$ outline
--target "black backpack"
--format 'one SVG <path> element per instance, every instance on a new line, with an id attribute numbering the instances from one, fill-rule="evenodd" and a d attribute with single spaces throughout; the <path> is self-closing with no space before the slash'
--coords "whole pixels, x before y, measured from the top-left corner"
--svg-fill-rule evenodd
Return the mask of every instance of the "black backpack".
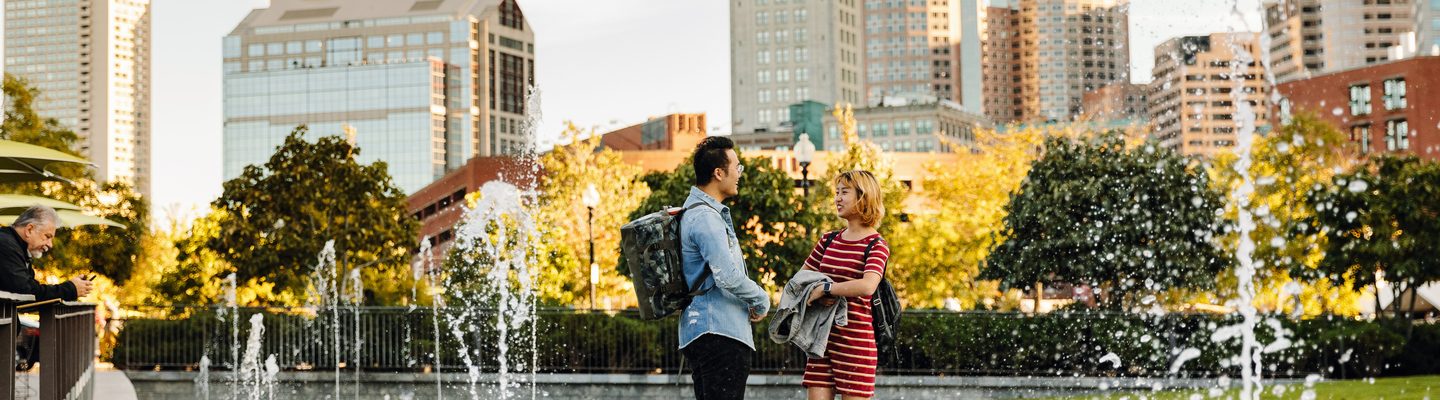
<path id="1" fill-rule="evenodd" d="M 876 341 L 879 363 L 883 366 L 894 366 L 898 361 L 898 353 L 896 349 L 896 339 L 899 321 L 903 308 L 892 285 L 882 274 L 882 279 L 871 299 L 872 324 Z M 826 235 L 822 247 L 822 257 L 835 238 L 839 235 L 841 231 L 836 231 Z M 862 264 L 867 260 L 871 251 L 881 238 L 877 237 L 869 242 L 862 256 Z"/>

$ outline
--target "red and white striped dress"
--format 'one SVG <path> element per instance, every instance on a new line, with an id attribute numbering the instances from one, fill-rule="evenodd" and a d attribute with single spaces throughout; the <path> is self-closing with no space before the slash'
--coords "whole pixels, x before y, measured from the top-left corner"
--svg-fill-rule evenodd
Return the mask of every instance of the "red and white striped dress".
<path id="1" fill-rule="evenodd" d="M 807 361 L 803 382 L 804 387 L 833 387 L 842 395 L 865 397 L 873 397 L 878 354 L 874 337 L 870 304 L 871 296 L 846 297 L 848 308 L 848 322 L 846 326 L 834 326 L 830 333 L 825 358 L 812 358 Z M 824 239 L 816 245 L 803 267 L 823 273 L 838 283 L 861 279 L 867 271 L 883 275 L 890 251 L 885 239 L 879 239 L 871 250 L 867 260 L 861 260 L 870 241 L 880 238 L 878 233 L 856 241 L 844 240 L 843 231 L 835 237 L 828 250 L 823 249 Z"/>

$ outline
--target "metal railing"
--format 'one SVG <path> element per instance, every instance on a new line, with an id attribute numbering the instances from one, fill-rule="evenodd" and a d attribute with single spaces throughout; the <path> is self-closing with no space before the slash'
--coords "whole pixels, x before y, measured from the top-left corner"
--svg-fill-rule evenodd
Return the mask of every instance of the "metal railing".
<path id="1" fill-rule="evenodd" d="M 17 329 L 18 321 L 16 320 L 17 314 L 16 308 L 19 304 L 33 301 L 34 297 L 30 295 L 24 295 L 0 291 L 0 347 L 12 351 L 16 348 Z M 0 400 L 13 400 L 15 389 L 15 367 L 11 365 L 6 368 L 8 372 L 4 378 L 0 378 Z M 10 357 L 12 363 L 14 357 Z"/>
<path id="2" fill-rule="evenodd" d="M 393 307 L 291 308 L 253 308 L 173 307 L 149 308 L 124 321 L 111 358 L 117 367 L 135 370 L 198 368 L 202 357 L 208 357 L 212 368 L 226 370 L 241 364 L 235 357 L 245 352 L 251 315 L 264 314 L 265 329 L 257 362 L 273 354 L 282 370 L 407 371 L 465 371 L 465 354 L 472 365 L 486 372 L 498 371 L 500 346 L 494 310 L 471 310 L 469 321 L 459 321 L 461 310 Z M 1198 346 L 1208 355 L 1231 354 L 1209 340 L 1209 329 L 1227 324 L 1220 316 L 1171 314 L 1162 316 L 1100 313 L 1031 315 L 1013 313 L 906 310 L 894 362 L 882 367 L 889 374 L 905 375 L 1178 376 L 1216 376 L 1226 367 L 1211 356 L 1189 363 L 1179 375 L 1166 372 L 1179 349 Z M 607 311 L 539 309 L 532 341 L 528 324 L 511 333 L 509 365 L 523 364 L 541 373 L 676 373 L 681 366 L 676 317 L 653 321 L 643 320 L 634 310 Z M 756 351 L 751 369 L 758 374 L 797 374 L 803 371 L 807 357 L 791 344 L 775 344 L 767 338 L 768 322 L 754 325 Z M 1322 359 L 1299 357 L 1276 375 L 1290 375 L 1323 370 Z M 1123 370 L 1096 361 L 1112 351 L 1126 360 Z"/>
<path id="3" fill-rule="evenodd" d="M 95 304 L 87 303 L 59 301 L 47 304 L 38 303 L 41 330 L 40 341 L 40 361 L 41 366 L 39 395 L 41 400 L 53 400 L 92 399 L 95 391 L 94 381 L 96 346 L 96 333 Z"/>
<path id="4" fill-rule="evenodd" d="M 33 302 L 34 296 L 0 291 L 0 347 L 10 352 L 6 376 L 0 379 L 0 400 L 14 399 L 16 385 L 15 356 L 18 328 L 18 312 L 39 312 L 42 331 L 39 348 L 41 365 L 39 394 L 40 400 L 87 400 L 94 397 L 94 365 L 96 345 L 95 306 L 88 303 L 65 302 L 57 300 Z"/>

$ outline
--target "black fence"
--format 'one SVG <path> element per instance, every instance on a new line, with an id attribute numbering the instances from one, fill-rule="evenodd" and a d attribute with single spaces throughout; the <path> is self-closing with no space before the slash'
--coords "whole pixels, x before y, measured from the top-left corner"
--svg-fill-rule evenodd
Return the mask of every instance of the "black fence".
<path id="1" fill-rule="evenodd" d="M 43 329 L 39 339 L 40 362 L 44 365 L 40 372 L 38 393 L 40 400 L 87 400 L 93 398 L 95 389 L 94 383 L 96 344 L 95 305 L 90 303 L 65 302 L 57 300 L 33 302 L 35 296 L 0 291 L 0 348 L 8 348 L 15 355 L 19 322 L 17 318 L 20 313 L 38 313 Z M 0 400 L 15 399 L 16 380 L 15 363 L 5 368 L 8 372 L 0 380 Z M 11 356 L 11 363 L 18 362 L 17 357 Z"/>
<path id="2" fill-rule="evenodd" d="M 214 369 L 232 369 L 246 348 L 252 315 L 263 315 L 264 332 L 259 362 L 272 355 L 284 370 L 464 371 L 467 362 L 485 372 L 499 371 L 503 346 L 507 370 L 576 373 L 674 373 L 681 368 L 675 317 L 654 321 L 643 320 L 632 310 L 607 312 L 565 309 L 537 309 L 535 324 L 506 325 L 507 340 L 502 341 L 499 317 L 493 310 L 471 310 L 377 307 L 309 309 L 181 307 L 143 310 L 147 317 L 126 319 L 109 357 L 120 369 L 196 369 L 203 355 Z M 1232 317 L 1197 314 L 1146 315 L 1090 312 L 1041 314 L 907 310 L 903 315 L 894 360 L 881 366 L 887 374 L 908 375 L 1136 376 L 1209 377 L 1239 372 L 1227 360 L 1239 352 L 1238 342 L 1211 340 L 1216 329 L 1240 322 Z M 1375 376 L 1405 348 L 1404 339 L 1372 322 L 1335 318 L 1293 321 L 1275 315 L 1256 329 L 1261 341 L 1268 344 L 1283 336 L 1290 344 L 1265 355 L 1268 376 L 1293 377 L 1316 373 L 1332 376 Z M 753 368 L 756 374 L 799 374 L 805 366 L 805 355 L 793 346 L 769 341 L 765 322 L 753 326 L 757 348 Z M 1176 364 L 1185 349 L 1197 349 L 1201 356 Z"/>

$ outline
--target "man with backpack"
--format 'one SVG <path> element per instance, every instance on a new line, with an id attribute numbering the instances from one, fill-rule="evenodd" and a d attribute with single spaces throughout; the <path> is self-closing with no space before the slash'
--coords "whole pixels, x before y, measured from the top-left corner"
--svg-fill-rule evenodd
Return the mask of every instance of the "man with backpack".
<path id="1" fill-rule="evenodd" d="M 731 140 L 724 137 L 708 137 L 697 145 L 692 158 L 696 181 L 686 201 L 679 236 L 684 277 L 688 287 L 695 289 L 693 300 L 681 313 L 679 323 L 679 346 L 684 356 L 693 366 L 694 394 L 700 400 L 743 399 L 755 347 L 751 324 L 762 320 L 769 311 L 770 298 L 762 288 L 748 277 L 729 208 L 720 201 L 738 195 L 738 182 L 743 171 Z"/>

